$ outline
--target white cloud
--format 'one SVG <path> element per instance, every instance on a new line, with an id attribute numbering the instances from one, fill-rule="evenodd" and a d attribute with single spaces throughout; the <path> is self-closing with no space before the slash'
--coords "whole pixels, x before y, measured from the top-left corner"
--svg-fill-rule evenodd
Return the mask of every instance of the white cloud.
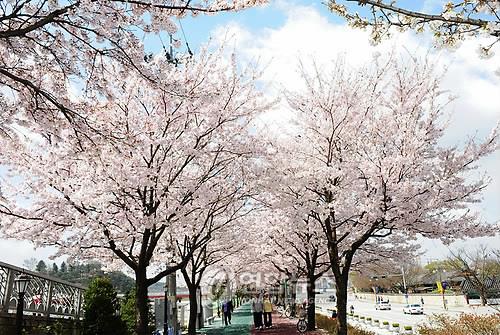
<path id="1" fill-rule="evenodd" d="M 49 257 L 55 253 L 55 248 L 46 248 L 34 249 L 33 244 L 29 241 L 23 241 L 0 239 L 0 261 L 4 262 L 21 267 L 24 267 L 23 261 L 33 257 L 40 260 L 48 261 Z M 59 263 L 63 260 L 62 259 L 58 259 L 53 261 Z"/>

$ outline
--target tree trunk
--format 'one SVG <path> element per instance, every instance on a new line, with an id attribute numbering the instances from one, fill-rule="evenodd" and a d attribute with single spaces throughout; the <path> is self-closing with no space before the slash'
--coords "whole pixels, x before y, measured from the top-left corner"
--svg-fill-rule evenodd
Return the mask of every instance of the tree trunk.
<path id="1" fill-rule="evenodd" d="M 148 295 L 148 289 L 146 273 L 146 267 L 136 269 L 136 309 L 137 313 L 136 326 L 136 331 L 137 335 L 149 335 L 148 332 L 149 317 L 148 316 L 149 312 Z"/>
<path id="2" fill-rule="evenodd" d="M 481 305 L 484 306 L 487 304 L 487 295 L 486 290 L 482 289 L 480 289 L 479 292 L 481 301 Z"/>
<path id="3" fill-rule="evenodd" d="M 190 313 L 189 311 L 188 333 L 190 335 L 195 335 L 196 333 L 197 313 L 198 307 L 197 303 L 196 286 L 194 285 L 187 285 L 188 287 L 189 293 Z"/>
<path id="4" fill-rule="evenodd" d="M 338 330 L 337 335 L 347 335 L 348 328 L 347 323 L 347 282 L 348 276 L 341 275 L 338 279 L 335 275 L 336 286 L 337 308 L 337 314 Z"/>
<path id="5" fill-rule="evenodd" d="M 316 289 L 314 276 L 308 276 L 307 291 L 308 307 L 307 314 L 307 318 L 308 330 L 315 330 L 315 306 L 315 296 L 316 292 L 315 289 Z"/>

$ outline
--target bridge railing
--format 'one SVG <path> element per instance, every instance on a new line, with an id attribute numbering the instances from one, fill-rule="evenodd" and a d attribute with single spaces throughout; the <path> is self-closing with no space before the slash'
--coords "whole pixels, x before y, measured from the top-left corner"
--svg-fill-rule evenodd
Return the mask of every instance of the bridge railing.
<path id="1" fill-rule="evenodd" d="M 62 280 L 38 273 L 26 270 L 6 263 L 0 262 L 0 312 L 15 313 L 18 302 L 18 294 L 14 280 L 17 277 L 22 273 L 28 274 L 31 278 L 24 297 L 24 310 L 31 313 L 48 317 L 69 317 L 78 318 L 82 316 L 82 311 L 83 295 L 85 287 Z"/>

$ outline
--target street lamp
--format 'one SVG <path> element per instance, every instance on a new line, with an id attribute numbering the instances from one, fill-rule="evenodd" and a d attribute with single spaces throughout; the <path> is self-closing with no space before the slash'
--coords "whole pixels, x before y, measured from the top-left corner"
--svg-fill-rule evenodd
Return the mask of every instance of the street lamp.
<path id="1" fill-rule="evenodd" d="M 408 303 L 408 291 L 407 289 L 405 275 L 404 268 L 402 265 L 401 269 L 403 282 L 404 294 L 405 299 L 406 303 L 407 305 Z"/>
<path id="2" fill-rule="evenodd" d="M 22 330 L 24 302 L 24 296 L 26 292 L 28 286 L 31 280 L 31 277 L 23 273 L 14 280 L 18 294 L 17 310 L 16 317 L 16 335 L 22 335 Z"/>

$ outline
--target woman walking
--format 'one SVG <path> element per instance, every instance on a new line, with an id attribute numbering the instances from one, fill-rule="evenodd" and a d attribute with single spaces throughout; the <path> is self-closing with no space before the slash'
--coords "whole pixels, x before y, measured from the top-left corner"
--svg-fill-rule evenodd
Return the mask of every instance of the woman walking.
<path id="1" fill-rule="evenodd" d="M 264 298 L 263 304 L 264 316 L 264 324 L 266 328 L 271 328 L 272 326 L 272 315 L 273 307 L 269 297 L 270 296 L 266 294 Z"/>

